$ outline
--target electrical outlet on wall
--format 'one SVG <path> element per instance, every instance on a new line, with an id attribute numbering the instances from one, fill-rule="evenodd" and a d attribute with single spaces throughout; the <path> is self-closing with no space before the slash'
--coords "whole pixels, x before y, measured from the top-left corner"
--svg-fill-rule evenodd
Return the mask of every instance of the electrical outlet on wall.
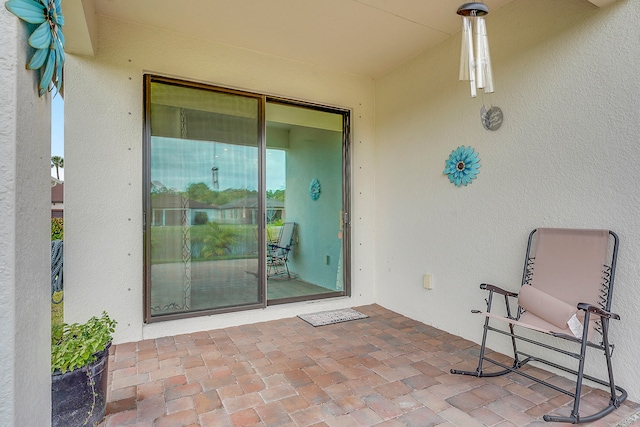
<path id="1" fill-rule="evenodd" d="M 428 290 L 434 289 L 433 288 L 433 279 L 431 275 L 429 274 L 425 274 L 423 277 L 423 287 Z"/>

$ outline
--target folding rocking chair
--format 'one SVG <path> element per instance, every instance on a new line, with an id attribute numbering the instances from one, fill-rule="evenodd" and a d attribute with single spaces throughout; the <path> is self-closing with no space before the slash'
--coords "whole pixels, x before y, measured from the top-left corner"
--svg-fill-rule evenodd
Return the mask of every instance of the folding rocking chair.
<path id="1" fill-rule="evenodd" d="M 282 276 L 285 274 L 291 279 L 291 274 L 288 267 L 288 258 L 291 251 L 296 226 L 296 222 L 287 222 L 282 225 L 277 243 L 269 243 L 267 246 L 267 276 Z"/>
<path id="2" fill-rule="evenodd" d="M 609 342 L 608 332 L 610 319 L 620 320 L 620 316 L 610 311 L 612 298 L 618 245 L 618 237 L 614 232 L 606 230 L 583 230 L 538 228 L 530 233 L 525 259 L 521 289 L 519 293 L 511 292 L 489 284 L 481 284 L 480 288 L 489 291 L 486 312 L 471 310 L 486 317 L 478 365 L 476 371 L 463 371 L 452 369 L 450 373 L 484 377 L 495 377 L 513 372 L 572 397 L 574 401 L 570 416 L 543 415 L 544 421 L 563 422 L 575 424 L 589 422 L 602 418 L 620 406 L 627 396 L 627 392 L 614 383 L 611 357 L 614 345 Z M 610 395 L 609 405 L 592 415 L 584 416 L 579 414 L 582 383 L 585 378 L 608 388 Z M 567 390 L 535 377 L 519 369 L 530 361 L 542 363 L 575 376 L 575 390 Z M 486 356 L 487 332 L 496 332 L 510 337 L 513 350 L 513 364 L 509 366 Z M 524 352 L 518 349 L 515 343 L 519 340 L 577 359 L 578 367 L 564 366 Z M 587 348 L 594 348 L 604 352 L 608 376 L 607 380 L 584 374 L 586 352 Z M 571 351 L 529 338 L 515 334 L 515 326 L 539 332 L 577 344 L 580 352 Z M 505 300 L 506 317 L 491 312 L 494 293 L 503 296 Z M 508 331 L 489 326 L 490 319 L 508 322 Z M 498 372 L 484 372 L 482 362 L 488 362 L 501 368 Z M 511 304 L 516 297 L 518 306 L 514 317 Z"/>

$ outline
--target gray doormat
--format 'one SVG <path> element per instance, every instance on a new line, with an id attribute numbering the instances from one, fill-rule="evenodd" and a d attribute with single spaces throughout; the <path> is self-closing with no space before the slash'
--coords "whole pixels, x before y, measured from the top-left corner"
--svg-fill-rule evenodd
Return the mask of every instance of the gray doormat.
<path id="1" fill-rule="evenodd" d="M 315 327 L 321 326 L 354 320 L 368 318 L 368 316 L 348 307 L 347 309 L 342 309 L 320 312 L 302 315 L 297 316 Z"/>

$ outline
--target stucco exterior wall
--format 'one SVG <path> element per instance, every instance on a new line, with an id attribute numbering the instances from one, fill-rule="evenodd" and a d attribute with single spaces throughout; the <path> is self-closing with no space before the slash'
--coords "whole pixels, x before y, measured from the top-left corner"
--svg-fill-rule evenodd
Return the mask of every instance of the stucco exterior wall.
<path id="1" fill-rule="evenodd" d="M 623 319 L 611 325 L 612 342 L 616 343 L 614 366 L 618 383 L 627 389 L 632 400 L 640 401 L 640 368 L 636 362 L 640 340 L 639 288 L 637 284 L 640 254 L 640 177 L 638 139 L 640 132 L 640 29 L 638 0 L 622 0 L 602 9 L 580 0 L 517 0 L 486 17 L 497 92 L 471 100 L 468 82 L 457 82 L 460 35 L 454 36 L 429 52 L 376 81 L 376 242 L 376 301 L 387 308 L 479 343 L 483 319 L 470 313 L 470 309 L 484 309 L 485 292 L 477 287 L 482 281 L 517 290 L 520 282 L 527 235 L 535 227 L 607 228 L 618 232 L 621 239 L 613 308 Z M 482 164 L 478 178 L 469 187 L 456 188 L 442 172 L 450 152 L 462 144 L 478 150 Z M 479 120 L 481 105 L 498 105 L 504 112 L 504 125 L 496 132 L 485 131 Z M 433 274 L 434 290 L 423 290 L 423 274 Z M 509 342 L 497 339 L 491 347 L 507 352 Z"/>
<path id="2" fill-rule="evenodd" d="M 374 253 L 373 212 L 375 177 L 373 173 L 374 85 L 371 79 L 338 73 L 247 51 L 210 43 L 176 34 L 99 17 L 98 52 L 93 58 L 68 55 L 65 74 L 65 321 L 82 321 L 106 309 L 119 323 L 115 339 L 117 343 L 292 316 L 306 312 L 372 303 L 374 298 L 373 257 Z M 354 149 L 353 179 L 360 191 L 353 199 L 353 297 L 309 303 L 275 306 L 260 310 L 143 325 L 142 160 L 143 104 L 143 76 L 147 72 L 353 109 Z"/>
<path id="3" fill-rule="evenodd" d="M 51 420 L 50 381 L 50 177 L 50 95 L 39 98 L 37 92 L 37 74 L 23 67 L 32 53 L 27 44 L 28 33 L 25 25 L 5 9 L 0 8 L 0 17 L 2 54 L 0 60 L 0 157 L 0 244 L 0 369 L 0 425 L 17 427 L 48 426 Z"/>

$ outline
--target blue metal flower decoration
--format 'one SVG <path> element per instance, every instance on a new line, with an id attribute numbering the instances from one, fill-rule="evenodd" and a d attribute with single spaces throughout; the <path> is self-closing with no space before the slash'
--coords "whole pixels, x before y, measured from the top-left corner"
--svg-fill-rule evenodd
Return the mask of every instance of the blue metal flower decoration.
<path id="1" fill-rule="evenodd" d="M 449 180 L 457 186 L 465 185 L 472 183 L 472 180 L 476 178 L 479 172 L 480 160 L 476 151 L 470 147 L 461 146 L 454 150 L 446 161 L 446 166 L 443 173 L 448 175 Z"/>
<path id="2" fill-rule="evenodd" d="M 313 201 L 318 200 L 320 196 L 321 188 L 319 181 L 317 179 L 313 179 L 310 184 L 309 190 L 310 196 Z"/>
<path id="3" fill-rule="evenodd" d="M 65 60 L 64 47 L 65 42 L 62 30 L 64 19 L 61 9 L 61 0 L 8 0 L 5 5 L 8 10 L 22 20 L 37 27 L 28 39 L 28 44 L 37 50 L 25 67 L 32 70 L 41 69 L 39 88 L 40 97 L 48 90 L 51 83 L 61 92 L 63 79 L 63 65 Z"/>

